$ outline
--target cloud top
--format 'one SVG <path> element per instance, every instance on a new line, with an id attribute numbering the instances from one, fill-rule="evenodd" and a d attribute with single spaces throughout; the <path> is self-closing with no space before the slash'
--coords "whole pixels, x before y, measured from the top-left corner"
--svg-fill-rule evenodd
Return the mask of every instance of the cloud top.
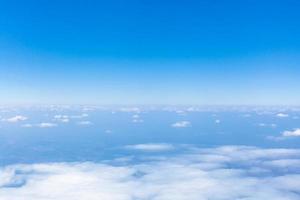
<path id="1" fill-rule="evenodd" d="M 282 200 L 298 200 L 300 196 L 300 169 L 299 165 L 300 159 L 300 149 L 265 149 L 243 146 L 220 146 L 222 147 L 200 149 L 194 148 L 186 153 L 169 157 L 148 158 L 149 162 L 145 162 L 133 164 L 114 165 L 109 163 L 55 163 L 41 164 L 13 165 L 0 168 L 0 199 L 9 200 L 29 199 L 33 200 L 48 199 L 63 200 L 67 199 L 78 200 L 87 199 L 94 200 L 98 199 L 119 200 L 149 199 L 158 200 L 167 200 L 171 199 L 180 200 L 227 200 L 236 199 L 263 200 L 267 199 Z M 152 144 L 147 146 L 131 146 L 138 148 L 157 148 Z"/>

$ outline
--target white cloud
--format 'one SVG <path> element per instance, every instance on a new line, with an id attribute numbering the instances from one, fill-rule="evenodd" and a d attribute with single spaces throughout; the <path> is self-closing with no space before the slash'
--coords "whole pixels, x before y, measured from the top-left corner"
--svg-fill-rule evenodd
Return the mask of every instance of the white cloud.
<path id="1" fill-rule="evenodd" d="M 87 125 L 92 125 L 92 122 L 88 121 L 82 121 L 78 122 L 78 125 L 89 126 Z"/>
<path id="2" fill-rule="evenodd" d="M 284 113 L 279 113 L 275 116 L 283 118 L 289 117 L 289 115 Z"/>
<path id="3" fill-rule="evenodd" d="M 42 128 L 50 128 L 55 127 L 58 125 L 54 123 L 43 122 L 38 124 L 35 126 Z"/>
<path id="4" fill-rule="evenodd" d="M 108 134 L 112 133 L 112 130 L 108 129 L 107 128 L 104 132 Z"/>
<path id="5" fill-rule="evenodd" d="M 282 134 L 282 136 L 287 137 L 300 137 L 300 128 L 296 128 L 298 129 L 294 129 L 293 131 L 284 131 Z"/>
<path id="6" fill-rule="evenodd" d="M 259 123 L 258 126 L 263 127 L 267 127 L 276 128 L 277 126 L 277 125 L 273 123 L 269 124 L 263 123 Z"/>
<path id="7" fill-rule="evenodd" d="M 221 121 L 222 120 L 217 119 L 216 118 L 215 123 L 219 124 Z"/>
<path id="8" fill-rule="evenodd" d="M 139 117 L 141 116 L 137 114 L 133 114 L 135 115 L 132 115 L 132 122 L 135 123 L 141 123 L 145 121 Z"/>
<path id="9" fill-rule="evenodd" d="M 300 173 L 299 169 L 300 149 L 264 149 L 252 147 L 225 146 L 216 148 L 197 149 L 189 153 L 135 164 L 128 164 L 127 159 L 120 158 L 122 165 L 118 165 L 95 163 L 55 163 L 41 164 L 13 165 L 0 168 L 0 200 L 18 200 L 22 199 L 39 200 L 63 200 L 67 199 L 78 200 L 86 199 L 91 200 L 105 199 L 110 200 L 125 200 L 142 199 L 165 200 L 230 200 L 234 199 L 261 200 L 271 199 L 276 200 L 300 200 Z"/>
<path id="10" fill-rule="evenodd" d="M 84 113 L 80 115 L 75 115 L 71 116 L 71 118 L 78 119 L 85 118 L 89 116 L 87 113 Z"/>
<path id="11" fill-rule="evenodd" d="M 136 114 L 132 116 L 133 119 L 137 119 L 141 117 L 137 114 Z"/>
<path id="12" fill-rule="evenodd" d="M 54 117 L 54 121 L 60 121 L 58 122 L 68 123 L 70 120 L 68 115 L 55 115 Z"/>
<path id="13" fill-rule="evenodd" d="M 140 123 L 145 122 L 141 119 L 133 119 L 132 122 L 135 123 Z"/>
<path id="14" fill-rule="evenodd" d="M 129 145 L 124 148 L 129 149 L 136 150 L 147 151 L 166 151 L 174 149 L 174 146 L 170 144 L 160 143 L 149 143 L 147 144 L 141 144 L 133 145 Z"/>
<path id="15" fill-rule="evenodd" d="M 188 121 L 181 121 L 177 122 L 173 124 L 172 123 L 172 127 L 179 128 L 183 128 L 191 126 L 191 123 Z"/>
<path id="16" fill-rule="evenodd" d="M 20 115 L 18 115 L 7 119 L 3 119 L 2 121 L 6 121 L 9 122 L 14 123 L 27 120 L 28 118 L 24 116 Z"/>

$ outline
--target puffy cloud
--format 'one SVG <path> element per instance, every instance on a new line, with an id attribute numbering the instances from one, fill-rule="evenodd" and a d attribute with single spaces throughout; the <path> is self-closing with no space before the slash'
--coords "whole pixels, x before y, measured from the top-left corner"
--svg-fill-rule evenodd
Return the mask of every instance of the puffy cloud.
<path id="1" fill-rule="evenodd" d="M 300 128 L 296 128 L 298 129 L 294 129 L 293 131 L 284 131 L 282 134 L 282 136 L 287 137 L 300 137 Z"/>
<path id="2" fill-rule="evenodd" d="M 133 145 L 129 145 L 124 148 L 134 150 L 149 151 L 168 151 L 174 149 L 174 146 L 170 144 L 160 143 L 161 144 L 153 143 L 150 143 L 146 144 L 141 144 Z"/>
<path id="3" fill-rule="evenodd" d="M 67 199 L 78 200 L 86 199 L 93 200 L 101 199 L 116 200 L 150 199 L 157 200 L 167 200 L 171 199 L 178 200 L 229 200 L 233 199 L 262 200 L 268 199 L 277 200 L 300 200 L 300 173 L 299 169 L 300 149 L 265 149 L 249 147 L 226 146 L 222 147 L 203 149 L 196 149 L 188 153 L 135 164 L 128 164 L 127 159 L 121 159 L 123 164 L 119 165 L 96 163 L 55 163 L 41 164 L 13 165 L 0 168 L 0 200 L 11 200 L 28 199 L 33 200 L 48 199 L 63 200 Z"/>
<path id="4" fill-rule="evenodd" d="M 2 121 L 6 121 L 9 122 L 14 123 L 27 120 L 28 118 L 24 116 L 20 115 L 18 115 L 7 119 L 3 119 Z"/>
<path id="5" fill-rule="evenodd" d="M 192 125 L 191 124 L 189 121 L 180 121 L 178 122 L 177 122 L 173 124 L 172 123 L 172 127 L 179 128 L 184 128 Z"/>
<path id="6" fill-rule="evenodd" d="M 278 113 L 276 116 L 278 117 L 285 118 L 289 116 L 288 114 L 282 113 Z"/>

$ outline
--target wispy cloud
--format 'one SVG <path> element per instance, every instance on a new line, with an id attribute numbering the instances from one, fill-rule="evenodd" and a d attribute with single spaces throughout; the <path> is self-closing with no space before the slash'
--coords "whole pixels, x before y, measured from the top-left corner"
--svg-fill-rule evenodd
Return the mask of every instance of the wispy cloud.
<path id="1" fill-rule="evenodd" d="M 180 121 L 178 122 L 177 122 L 171 125 L 172 127 L 177 128 L 183 128 L 191 126 L 191 123 L 188 121 Z"/>
<path id="2" fill-rule="evenodd" d="M 128 145 L 124 148 L 133 150 L 150 151 L 166 151 L 174 149 L 174 146 L 170 144 L 160 143 L 159 144 L 155 143 L 150 143 L 146 144 L 140 144 L 132 145 Z"/>
<path id="3" fill-rule="evenodd" d="M 28 118 L 24 116 L 20 115 L 16 115 L 18 116 L 10 117 L 12 118 L 2 119 L 2 121 L 6 121 L 12 123 L 14 123 L 27 120 Z"/>
<path id="4" fill-rule="evenodd" d="M 79 124 L 77 125 L 88 126 L 94 124 L 90 121 L 81 121 L 77 123 Z"/>
<path id="5" fill-rule="evenodd" d="M 275 116 L 282 118 L 290 117 L 289 116 L 289 115 L 284 113 L 279 113 Z"/>
<path id="6" fill-rule="evenodd" d="M 58 125 L 54 123 L 43 122 L 38 124 L 35 126 L 42 128 L 50 128 L 55 127 Z"/>
<path id="7" fill-rule="evenodd" d="M 68 118 L 71 118 L 67 115 L 56 115 L 52 118 L 54 118 L 54 121 L 63 122 L 63 123 L 67 123 L 71 120 Z"/>

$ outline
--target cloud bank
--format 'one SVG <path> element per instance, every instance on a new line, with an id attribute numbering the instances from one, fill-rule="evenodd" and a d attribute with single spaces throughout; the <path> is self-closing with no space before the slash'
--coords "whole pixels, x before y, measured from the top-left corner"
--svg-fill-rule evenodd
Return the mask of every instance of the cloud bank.
<path id="1" fill-rule="evenodd" d="M 55 163 L 41 164 L 13 165 L 0 168 L 0 200 L 18 200 L 22 199 L 39 200 L 63 200 L 67 199 L 78 200 L 134 200 L 139 199 L 144 200 L 148 199 L 157 200 L 225 200 L 240 199 L 247 200 L 296 200 L 300 199 L 300 149 L 263 149 L 254 147 L 236 146 L 224 146 L 213 148 L 201 149 L 195 148 L 186 153 L 170 157 L 153 158 L 148 162 L 118 165 L 98 163 Z"/>

